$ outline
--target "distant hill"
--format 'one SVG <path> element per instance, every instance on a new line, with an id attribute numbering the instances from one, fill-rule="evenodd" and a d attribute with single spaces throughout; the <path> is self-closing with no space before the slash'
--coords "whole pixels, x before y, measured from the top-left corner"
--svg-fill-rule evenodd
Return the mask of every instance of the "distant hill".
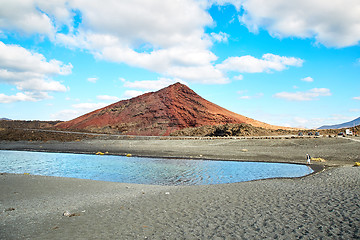
<path id="1" fill-rule="evenodd" d="M 319 129 L 337 129 L 353 127 L 359 125 L 360 125 L 360 117 L 358 118 L 357 118 L 351 121 L 340 124 L 332 125 L 325 125 L 318 128 Z"/>
<path id="2" fill-rule="evenodd" d="M 150 92 L 134 98 L 117 102 L 108 106 L 83 115 L 75 119 L 57 124 L 56 128 L 60 129 L 75 130 L 83 130 L 97 132 L 117 133 L 131 135 L 152 135 L 157 136 L 168 135 L 172 132 L 182 129 L 192 127 L 198 127 L 206 125 L 216 125 L 233 123 L 236 124 L 244 123 L 268 129 L 277 129 L 282 128 L 271 125 L 237 114 L 221 107 L 204 99 L 188 87 L 180 83 L 176 83 L 160 90 L 156 92 Z"/>
<path id="3" fill-rule="evenodd" d="M 0 118 L 0 121 L 4 121 L 2 120 L 7 121 L 11 120 L 12 119 L 4 118 Z"/>
<path id="4" fill-rule="evenodd" d="M 61 122 L 62 121 L 48 121 L 30 120 L 0 120 L 0 128 L 25 129 L 29 129 L 33 128 L 36 129 L 47 128 L 51 128 L 57 124 Z"/>

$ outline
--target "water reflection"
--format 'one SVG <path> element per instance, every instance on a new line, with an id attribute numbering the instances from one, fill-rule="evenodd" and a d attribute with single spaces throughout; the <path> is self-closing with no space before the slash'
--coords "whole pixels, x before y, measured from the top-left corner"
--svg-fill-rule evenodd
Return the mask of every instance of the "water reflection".
<path id="1" fill-rule="evenodd" d="M 298 177 L 306 175 L 313 171 L 306 166 L 290 164 L 219 161 L 187 160 L 171 159 L 126 157 L 120 156 L 105 156 L 81 154 L 48 153 L 16 151 L 0 151 L 0 172 L 17 173 L 28 173 L 36 175 L 41 175 L 65 177 L 120 182 L 144 184 L 167 185 L 200 185 L 229 183 L 276 177 Z"/>

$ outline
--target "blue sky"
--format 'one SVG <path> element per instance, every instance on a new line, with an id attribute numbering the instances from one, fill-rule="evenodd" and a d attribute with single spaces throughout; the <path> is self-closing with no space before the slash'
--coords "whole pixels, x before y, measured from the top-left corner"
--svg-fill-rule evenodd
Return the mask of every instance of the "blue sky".
<path id="1" fill-rule="evenodd" d="M 360 116 L 360 2 L 356 0 L 313 1 L 307 0 L 288 1 L 284 0 L 269 1 L 263 0 L 136 0 L 130 1 L 122 0 L 60 0 L 55 2 L 42 0 L 0 0 L 0 117 L 23 120 L 68 120 L 117 101 L 133 97 L 146 92 L 155 91 L 176 82 L 183 82 L 206 99 L 237 113 L 274 125 L 311 128 L 353 120 Z"/>

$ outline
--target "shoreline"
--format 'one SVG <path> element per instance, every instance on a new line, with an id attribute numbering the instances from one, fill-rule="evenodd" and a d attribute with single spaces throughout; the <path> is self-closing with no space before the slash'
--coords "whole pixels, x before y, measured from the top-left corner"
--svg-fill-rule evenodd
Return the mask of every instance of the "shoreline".
<path id="1" fill-rule="evenodd" d="M 356 161 L 360 161 L 360 142 L 350 140 L 346 138 L 319 138 L 259 139 L 195 139 L 189 140 L 149 139 L 143 140 L 139 139 L 125 140 L 103 139 L 94 139 L 70 142 L 64 142 L 50 141 L 46 142 L 36 141 L 0 141 L 0 150 L 12 150 L 63 153 L 88 154 L 94 154 L 98 152 L 106 153 L 109 155 L 115 155 L 124 156 L 128 154 L 138 157 L 157 157 L 166 158 L 216 160 L 224 161 L 229 160 L 236 161 L 269 162 L 306 164 L 305 154 L 309 153 L 313 157 L 326 159 L 326 162 L 320 162 L 312 161 L 312 164 L 322 165 L 327 167 L 353 165 Z"/>
<path id="2" fill-rule="evenodd" d="M 182 140 L 96 140 L 76 142 L 0 142 L 0 150 L 23 150 L 27 149 L 47 151 L 81 151 L 91 153 L 107 150 L 111 153 L 141 155 L 198 159 L 202 156 L 206 160 L 220 158 L 224 160 L 265 160 L 304 164 L 306 161 L 304 152 L 310 152 L 313 157 L 322 157 L 328 161 L 318 164 L 328 170 L 297 178 L 275 178 L 215 185 L 163 186 L 121 183 L 69 178 L 11 174 L 0 174 L 0 239 L 58 239 L 62 238 L 107 239 L 260 239 L 268 238 L 293 239 L 360 239 L 359 227 L 360 223 L 360 168 L 352 166 L 354 161 L 359 161 L 360 150 L 358 142 L 341 139 L 293 140 L 195 140 L 188 141 Z M 67 210 L 73 217 L 62 216 Z"/>
<path id="3" fill-rule="evenodd" d="M 131 155 L 131 157 L 146 158 L 150 158 L 171 159 L 175 159 L 191 161 L 193 160 L 212 161 L 223 161 L 246 162 L 251 162 L 256 163 L 254 162 L 270 163 L 289 164 L 302 165 L 310 167 L 313 171 L 312 173 L 300 177 L 305 177 L 312 174 L 326 170 L 329 166 L 319 164 L 315 163 L 308 164 L 306 163 L 286 162 L 266 161 L 259 160 L 259 161 L 242 160 L 230 159 L 226 160 L 222 159 L 216 159 L 200 158 L 202 157 L 197 158 L 181 157 L 161 156 Z M 92 152 L 70 151 L 56 151 L 45 149 L 47 150 L 41 149 L 42 150 L 36 149 L 37 150 L 31 149 L 0 149 L 0 151 L 21 151 L 28 152 L 51 153 L 56 153 L 75 154 L 94 155 L 94 153 Z M 127 157 L 126 154 L 124 154 L 108 153 L 103 155 L 112 156 L 116 156 Z M 266 178 L 269 179 L 273 179 L 271 178 Z M 11 174 L 13 173 L 9 173 L 7 174 Z M 335 166 L 338 167 L 340 166 Z M 291 178 L 293 177 L 288 177 Z"/>

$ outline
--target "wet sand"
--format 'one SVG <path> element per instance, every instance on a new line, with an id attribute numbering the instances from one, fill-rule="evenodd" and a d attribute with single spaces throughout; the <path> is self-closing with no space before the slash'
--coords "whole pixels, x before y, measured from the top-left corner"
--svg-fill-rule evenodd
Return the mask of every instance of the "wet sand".
<path id="1" fill-rule="evenodd" d="M 99 151 L 121 154 L 130 153 L 134 155 L 235 160 L 267 161 L 305 163 L 305 154 L 309 153 L 314 157 L 326 158 L 326 170 L 302 178 L 286 179 L 273 179 L 229 184 L 200 186 L 154 186 L 26 175 L 0 174 L 0 239 L 143 239 L 300 239 L 360 239 L 360 168 L 351 166 L 354 161 L 359 161 L 360 142 L 340 138 L 320 139 L 285 139 L 279 140 L 257 139 L 186 140 L 91 140 L 67 143 L 49 142 L 45 143 L 13 142 L 1 142 L 0 149 L 34 150 L 68 152 L 82 152 L 93 153 Z M 75 216 L 69 217 L 61 215 L 67 210 Z"/>

